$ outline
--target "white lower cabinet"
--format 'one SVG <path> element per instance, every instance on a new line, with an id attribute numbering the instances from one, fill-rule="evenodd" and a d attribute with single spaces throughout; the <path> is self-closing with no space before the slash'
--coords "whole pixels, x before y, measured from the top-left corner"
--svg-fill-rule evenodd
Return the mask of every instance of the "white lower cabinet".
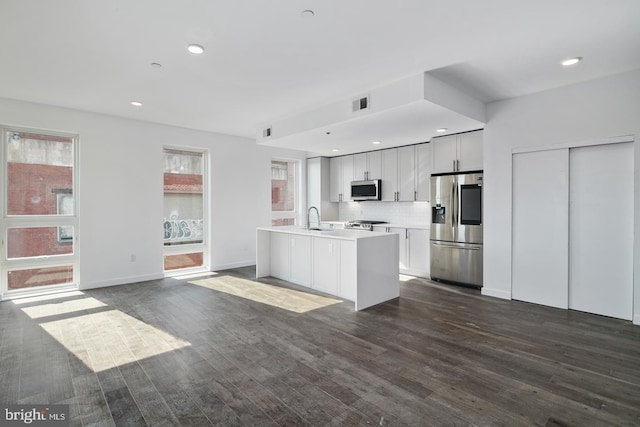
<path id="1" fill-rule="evenodd" d="M 291 281 L 305 286 L 311 286 L 311 266 L 309 260 L 311 257 L 311 237 L 298 235 L 290 235 L 289 243 L 290 247 L 291 271 Z"/>
<path id="2" fill-rule="evenodd" d="M 273 227 L 271 228 L 258 228 L 256 235 L 256 278 L 271 276 L 279 278 L 354 302 L 355 311 L 359 311 L 399 296 L 398 265 L 397 261 L 398 253 L 397 237 L 390 234 L 369 234 L 355 230 L 336 230 L 337 237 L 325 237 L 316 232 L 301 231 L 293 227 Z"/>
<path id="3" fill-rule="evenodd" d="M 316 238 L 313 238 L 313 249 L 312 264 L 313 278 L 311 286 L 314 289 L 335 295 L 338 295 L 338 290 L 340 251 L 340 239 Z"/>
<path id="4" fill-rule="evenodd" d="M 280 255 L 270 257 L 270 270 L 272 276 L 285 280 L 289 280 L 290 278 L 289 235 L 281 233 L 272 233 L 270 241 L 270 254 L 278 254 Z"/>
<path id="5" fill-rule="evenodd" d="M 343 298 L 353 301 L 356 299 L 356 285 L 357 281 L 356 274 L 356 268 L 357 264 L 356 255 L 356 243 L 352 241 L 340 241 L 340 276 L 339 291 L 338 295 Z"/>
<path id="6" fill-rule="evenodd" d="M 407 249 L 408 267 L 410 274 L 422 277 L 430 277 L 430 271 L 429 267 L 430 263 L 429 248 L 429 230 L 421 229 L 407 229 L 407 241 L 408 245 Z"/>
<path id="7" fill-rule="evenodd" d="M 317 290 L 342 297 L 349 300 L 354 301 L 356 297 L 356 242 L 343 240 L 326 238 L 313 238 L 313 255 L 311 259 L 313 266 L 313 279 L 311 287 Z"/>
<path id="8" fill-rule="evenodd" d="M 378 226 L 374 226 L 374 231 L 388 232 L 397 234 L 399 239 L 399 265 L 400 273 L 421 277 L 430 278 L 430 273 L 429 234 L 429 230 L 421 229 Z"/>
<path id="9" fill-rule="evenodd" d="M 270 257 L 270 275 L 285 280 L 289 281 L 350 300 L 356 300 L 356 245 L 354 241 L 326 238 L 313 237 L 293 234 L 279 233 L 271 233 L 269 253 L 279 255 Z"/>
<path id="10" fill-rule="evenodd" d="M 407 240 L 407 233 L 405 228 L 399 228 L 389 227 L 387 232 L 398 234 L 399 240 L 399 264 L 400 272 L 404 273 L 408 270 L 408 266 L 407 247 L 408 247 Z"/>

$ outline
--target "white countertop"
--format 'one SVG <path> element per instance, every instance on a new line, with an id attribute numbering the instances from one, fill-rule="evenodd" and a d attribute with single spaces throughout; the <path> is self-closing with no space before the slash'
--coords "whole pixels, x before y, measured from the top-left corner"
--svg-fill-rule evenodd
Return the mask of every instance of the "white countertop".
<path id="1" fill-rule="evenodd" d="M 257 230 L 273 232 L 320 237 L 332 238 L 346 240 L 354 240 L 363 239 L 389 235 L 389 233 L 350 229 L 335 229 L 313 230 L 309 230 L 296 226 L 280 226 L 276 227 L 258 227 Z"/>
<path id="2" fill-rule="evenodd" d="M 411 224 L 389 223 L 384 223 L 382 224 L 375 224 L 374 227 L 383 227 L 402 228 L 417 229 L 430 230 L 430 224 Z M 323 224 L 344 225 L 347 221 L 326 221 L 322 220 L 321 223 Z"/>
<path id="3" fill-rule="evenodd" d="M 429 230 L 431 226 L 427 225 L 405 224 L 390 223 L 386 223 L 388 224 L 379 224 L 374 226 L 378 226 L 396 228 L 403 228 L 416 229 L 420 229 Z"/>

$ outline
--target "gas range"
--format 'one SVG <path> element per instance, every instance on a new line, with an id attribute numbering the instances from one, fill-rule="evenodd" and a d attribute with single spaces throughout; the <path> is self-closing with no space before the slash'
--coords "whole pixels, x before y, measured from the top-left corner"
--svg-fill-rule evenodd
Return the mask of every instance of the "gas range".
<path id="1" fill-rule="evenodd" d="M 371 231 L 374 225 L 384 224 L 388 223 L 386 221 L 368 220 L 353 220 L 345 223 L 345 228 L 350 229 L 357 229 Z"/>

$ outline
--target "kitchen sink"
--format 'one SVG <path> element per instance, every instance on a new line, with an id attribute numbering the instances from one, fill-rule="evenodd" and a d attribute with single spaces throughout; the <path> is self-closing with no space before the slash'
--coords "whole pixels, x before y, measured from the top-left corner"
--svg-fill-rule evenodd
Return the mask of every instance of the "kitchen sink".
<path id="1" fill-rule="evenodd" d="M 307 228 L 305 227 L 300 228 L 305 231 L 318 232 L 322 233 L 321 234 L 334 232 L 336 230 L 331 228 L 313 227 Z"/>

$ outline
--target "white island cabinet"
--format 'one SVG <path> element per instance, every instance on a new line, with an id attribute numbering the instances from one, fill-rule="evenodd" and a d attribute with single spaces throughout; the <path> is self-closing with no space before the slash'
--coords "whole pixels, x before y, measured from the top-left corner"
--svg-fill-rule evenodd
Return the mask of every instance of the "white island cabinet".
<path id="1" fill-rule="evenodd" d="M 257 228 L 257 244 L 256 277 L 272 276 L 346 299 L 354 301 L 356 310 L 360 310 L 399 297 L 399 250 L 398 237 L 392 234 L 357 230 L 344 230 L 338 229 L 319 231 L 284 226 L 286 227 Z"/>

